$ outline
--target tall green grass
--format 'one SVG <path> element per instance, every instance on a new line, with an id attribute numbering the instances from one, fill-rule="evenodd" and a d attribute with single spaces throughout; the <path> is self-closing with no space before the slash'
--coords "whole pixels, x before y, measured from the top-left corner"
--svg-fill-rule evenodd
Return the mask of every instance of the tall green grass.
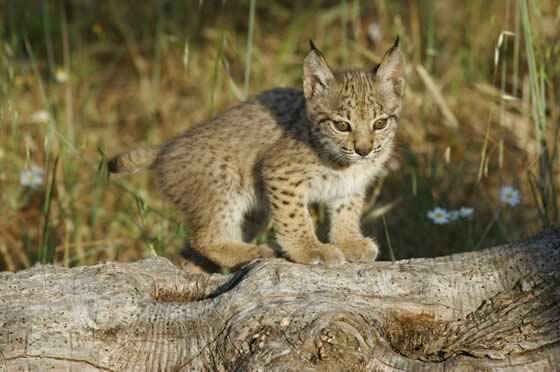
<path id="1" fill-rule="evenodd" d="M 552 41 L 543 28 L 559 8 L 553 4 L 517 0 L 504 3 L 473 2 L 460 9 L 448 3 L 395 1 L 366 2 L 343 0 L 314 3 L 248 0 L 243 2 L 148 2 L 129 8 L 125 2 L 100 3 L 88 9 L 88 4 L 44 2 L 36 9 L 25 10 L 18 0 L 9 0 L 0 29 L 0 92 L 6 99 L 0 101 L 0 241 L 0 268 L 21 269 L 36 261 L 67 265 L 89 264 L 106 259 L 131 260 L 153 255 L 177 256 L 187 232 L 173 208 L 164 201 L 147 175 L 108 179 L 104 162 L 105 156 L 138 145 L 158 143 L 257 92 L 278 85 L 301 86 L 301 63 L 307 51 L 307 39 L 314 39 L 333 67 L 375 66 L 397 33 L 401 35 L 401 46 L 409 62 L 407 93 L 396 156 L 388 173 L 376 186 L 364 217 L 364 233 L 379 238 L 383 258 L 393 260 L 416 256 L 432 256 L 479 248 L 508 241 L 558 222 L 557 167 L 558 103 L 554 101 L 560 68 L 552 62 L 560 45 Z M 454 210 L 464 205 L 476 208 L 474 218 L 436 226 L 425 215 L 435 205 Z M 19 172 L 33 162 L 47 170 L 44 185 L 38 189 L 24 188 L 19 182 Z M 512 208 L 502 205 L 497 196 L 500 186 L 512 183 L 523 193 L 522 205 Z M 383 41 L 373 43 L 366 31 L 373 21 L 384 31 Z M 499 64 L 492 63 L 496 40 L 505 32 L 514 33 L 500 47 Z M 51 118 L 43 124 L 32 123 L 32 114 L 45 109 Z M 322 231 L 326 231 L 327 215 L 320 208 L 315 214 Z M 70 73 L 68 83 L 55 80 L 58 68 Z M 518 134 L 530 119 L 532 127 L 521 140 Z M 270 229 L 257 238 L 262 242 L 274 237 Z M 457 120 L 456 129 L 445 125 L 450 116 Z M 520 143 L 535 145 L 537 155 Z M 479 23 L 481 17 L 493 22 Z"/>
<path id="2" fill-rule="evenodd" d="M 255 14 L 256 0 L 250 0 L 249 13 L 249 18 L 247 42 L 245 62 L 245 66 L 244 79 L 243 89 L 244 97 L 248 97 L 249 91 L 250 77 L 252 61 L 253 40 L 253 36 L 255 24 Z"/>
<path id="3" fill-rule="evenodd" d="M 530 18 L 528 0 L 519 0 L 520 6 L 522 30 L 525 42 L 526 55 L 528 67 L 531 99 L 531 113 L 535 128 L 538 157 L 537 175 L 529 171 L 529 178 L 532 192 L 543 226 L 548 226 L 558 222 L 558 196 L 557 192 L 558 180 L 556 176 L 558 141 L 558 128 L 560 123 L 556 123 L 556 127 L 550 131 L 548 127 L 546 111 L 547 102 L 546 95 L 546 73 L 542 64 L 538 62 Z"/>

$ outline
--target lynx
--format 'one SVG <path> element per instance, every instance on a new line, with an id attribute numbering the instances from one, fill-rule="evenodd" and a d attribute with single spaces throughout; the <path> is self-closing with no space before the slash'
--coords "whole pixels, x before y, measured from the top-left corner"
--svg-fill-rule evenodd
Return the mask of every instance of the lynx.
<path id="1" fill-rule="evenodd" d="M 281 254 L 296 263 L 335 266 L 347 262 L 369 262 L 377 257 L 378 247 L 374 240 L 363 235 L 359 226 L 366 190 L 391 155 L 405 88 L 403 55 L 398 48 L 398 37 L 394 45 L 386 52 L 380 64 L 371 69 L 332 71 L 322 54 L 310 41 L 310 49 L 303 63 L 303 91 L 287 88 L 276 88 L 266 91 L 179 135 L 156 149 L 136 149 L 116 156 L 108 162 L 110 171 L 116 173 L 132 173 L 146 169 L 154 171 L 159 189 L 184 213 L 192 249 L 218 266 L 234 269 L 253 259 L 276 256 L 275 250 L 268 246 L 248 243 L 243 228 L 247 215 L 256 211 L 262 215 L 271 216 Z M 310 203 L 325 203 L 330 216 L 329 243 L 322 243 L 315 235 L 314 224 L 307 208 Z"/>

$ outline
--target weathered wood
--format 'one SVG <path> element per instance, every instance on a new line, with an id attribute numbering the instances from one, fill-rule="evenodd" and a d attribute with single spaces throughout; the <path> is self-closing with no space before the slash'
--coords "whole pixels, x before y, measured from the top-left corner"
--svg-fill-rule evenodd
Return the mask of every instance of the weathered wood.
<path id="1" fill-rule="evenodd" d="M 134 263 L 111 263 L 68 269 L 50 266 L 38 266 L 22 272 L 0 274 L 0 371 L 35 370 L 114 371 L 137 370 L 223 370 L 320 370 L 384 370 L 442 371 L 447 370 L 556 370 L 560 364 L 560 230 L 550 230 L 528 240 L 482 251 L 439 258 L 365 264 L 348 264 L 336 269 L 298 265 L 279 259 L 257 261 L 230 276 L 195 274 L 183 271 L 164 258 L 148 259 Z"/>

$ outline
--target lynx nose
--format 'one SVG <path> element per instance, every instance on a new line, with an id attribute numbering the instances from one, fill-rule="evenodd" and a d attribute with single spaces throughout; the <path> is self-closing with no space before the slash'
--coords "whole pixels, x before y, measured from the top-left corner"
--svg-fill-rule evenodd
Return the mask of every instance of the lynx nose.
<path id="1" fill-rule="evenodd" d="M 365 146 L 361 145 L 363 146 L 356 146 L 355 149 L 356 153 L 363 157 L 367 156 L 371 151 L 373 149 L 369 146 Z"/>

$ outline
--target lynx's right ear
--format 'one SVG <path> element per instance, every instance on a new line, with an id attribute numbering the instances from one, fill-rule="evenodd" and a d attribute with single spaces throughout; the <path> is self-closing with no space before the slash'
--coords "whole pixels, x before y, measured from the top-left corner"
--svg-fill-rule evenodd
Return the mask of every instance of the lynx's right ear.
<path id="1" fill-rule="evenodd" d="M 376 79 L 384 89 L 383 90 L 389 91 L 391 87 L 393 91 L 399 98 L 404 94 L 405 84 L 404 76 L 405 62 L 404 58 L 399 48 L 399 37 L 397 37 L 394 44 L 385 54 L 379 66 L 376 67 L 374 71 Z"/>
<path id="2" fill-rule="evenodd" d="M 333 74 L 320 51 L 315 47 L 314 43 L 310 40 L 310 51 L 305 58 L 304 63 L 304 77 L 303 81 L 305 97 L 308 99 L 325 93 L 329 86 L 335 79 Z"/>

